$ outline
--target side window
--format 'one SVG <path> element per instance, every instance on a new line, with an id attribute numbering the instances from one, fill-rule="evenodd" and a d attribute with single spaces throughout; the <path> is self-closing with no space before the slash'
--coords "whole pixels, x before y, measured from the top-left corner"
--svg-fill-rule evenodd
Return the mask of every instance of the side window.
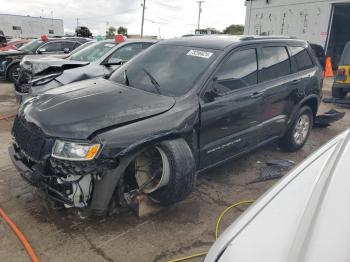
<path id="1" fill-rule="evenodd" d="M 287 75 L 291 73 L 291 67 L 290 63 L 289 56 L 285 47 L 280 47 L 274 46 L 276 47 L 263 47 L 262 50 L 261 60 L 262 70 L 262 77 L 263 81 L 267 81 L 273 79 Z"/>
<path id="2" fill-rule="evenodd" d="M 146 42 L 142 44 L 144 50 L 145 49 L 146 49 L 152 45 L 154 43 L 146 43 Z"/>
<path id="3" fill-rule="evenodd" d="M 78 42 L 76 42 L 73 47 L 73 50 L 82 45 L 82 43 Z"/>
<path id="4" fill-rule="evenodd" d="M 258 68 L 257 61 L 256 49 L 248 49 L 234 52 L 231 56 L 221 67 L 216 75 L 216 78 L 214 82 L 214 87 L 218 93 L 218 94 L 222 95 L 230 92 L 237 89 L 257 84 L 257 72 Z"/>
<path id="5" fill-rule="evenodd" d="M 75 42 L 69 42 L 71 41 L 67 42 L 63 42 L 63 50 L 66 48 L 68 48 L 71 52 L 74 48 Z"/>
<path id="6" fill-rule="evenodd" d="M 311 58 L 309 54 L 305 48 L 303 47 L 290 47 L 292 57 L 296 66 L 296 70 L 298 71 L 302 71 L 313 67 L 313 63 Z"/>
<path id="7" fill-rule="evenodd" d="M 61 51 L 63 50 L 62 46 L 62 42 L 50 42 L 40 48 L 46 49 L 45 50 L 45 52 L 54 52 Z"/>
<path id="8" fill-rule="evenodd" d="M 111 63 L 120 61 L 120 60 L 124 61 L 128 61 L 136 55 L 141 51 L 143 50 L 143 46 L 142 43 L 133 43 L 135 44 L 130 44 L 123 46 L 115 51 L 110 57 L 108 61 Z"/>

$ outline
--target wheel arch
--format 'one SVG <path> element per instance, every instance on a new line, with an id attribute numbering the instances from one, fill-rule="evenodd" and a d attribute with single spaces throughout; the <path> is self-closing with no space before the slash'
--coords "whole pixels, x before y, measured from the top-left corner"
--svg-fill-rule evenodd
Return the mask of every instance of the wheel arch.
<path id="1" fill-rule="evenodd" d="M 300 103 L 298 110 L 304 106 L 308 106 L 312 110 L 314 118 L 315 117 L 316 117 L 319 105 L 319 99 L 315 96 L 311 96 L 313 97 L 308 97 Z"/>
<path id="2" fill-rule="evenodd" d="M 192 132 L 186 133 L 181 133 L 172 131 L 156 135 L 150 136 L 144 139 L 138 141 L 132 144 L 117 154 L 114 158 L 119 161 L 124 158 L 132 156 L 136 157 L 138 153 L 140 153 L 143 149 L 153 145 L 158 144 L 164 141 L 168 140 L 183 139 L 188 145 L 192 153 L 196 163 L 196 169 L 198 166 L 199 161 L 198 150 L 198 137 L 197 133 L 193 128 Z"/>
<path id="3" fill-rule="evenodd" d="M 8 73 L 9 75 L 9 69 L 15 65 L 19 65 L 20 63 L 20 61 L 14 61 L 10 63 L 6 68 L 5 74 L 6 78 L 6 80 L 10 79 L 7 77 L 9 77 Z"/>

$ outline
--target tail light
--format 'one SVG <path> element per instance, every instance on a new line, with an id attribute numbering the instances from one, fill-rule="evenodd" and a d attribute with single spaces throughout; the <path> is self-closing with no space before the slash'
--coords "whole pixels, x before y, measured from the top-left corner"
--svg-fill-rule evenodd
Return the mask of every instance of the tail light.
<path id="1" fill-rule="evenodd" d="M 345 76 L 345 69 L 344 68 L 340 68 L 339 70 L 338 68 L 337 75 L 340 76 Z"/>

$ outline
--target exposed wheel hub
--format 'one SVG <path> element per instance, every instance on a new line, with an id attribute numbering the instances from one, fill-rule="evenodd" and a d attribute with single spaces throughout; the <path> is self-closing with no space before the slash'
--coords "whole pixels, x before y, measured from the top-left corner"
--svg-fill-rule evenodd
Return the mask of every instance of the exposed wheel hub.
<path id="1" fill-rule="evenodd" d="M 147 194 L 151 193 L 164 186 L 168 184 L 170 176 L 170 168 L 169 161 L 165 153 L 162 149 L 158 147 L 154 147 L 144 152 L 137 157 L 135 161 L 135 176 L 137 184 L 138 184 L 139 190 Z"/>

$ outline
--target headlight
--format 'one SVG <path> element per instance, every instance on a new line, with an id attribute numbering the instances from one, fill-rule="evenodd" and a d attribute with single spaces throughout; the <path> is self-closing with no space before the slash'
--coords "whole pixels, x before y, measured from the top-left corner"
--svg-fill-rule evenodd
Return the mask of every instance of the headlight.
<path id="1" fill-rule="evenodd" d="M 78 143 L 56 140 L 52 151 L 52 157 L 60 159 L 64 159 L 74 161 L 85 161 L 94 159 L 94 158 L 97 154 L 99 150 L 101 145 L 99 144 L 90 144 Z"/>

